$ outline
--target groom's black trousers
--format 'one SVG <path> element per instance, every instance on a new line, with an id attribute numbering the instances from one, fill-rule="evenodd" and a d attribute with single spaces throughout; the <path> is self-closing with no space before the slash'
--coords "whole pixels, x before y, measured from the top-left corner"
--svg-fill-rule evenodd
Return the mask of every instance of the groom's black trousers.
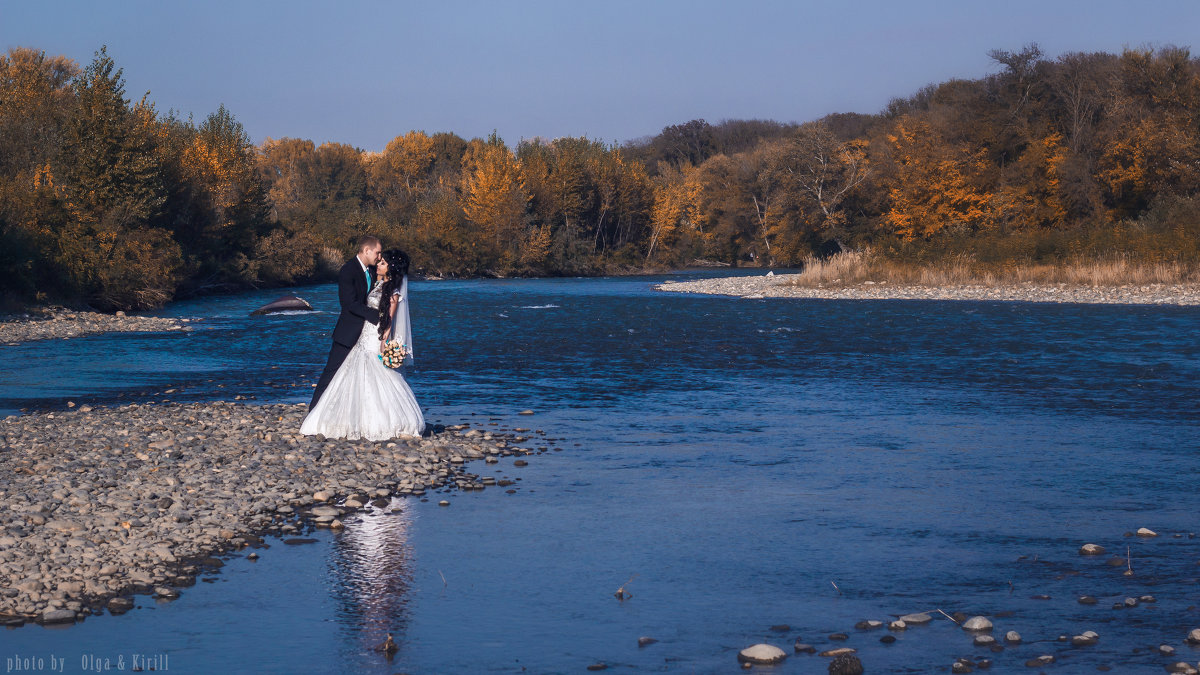
<path id="1" fill-rule="evenodd" d="M 329 353 L 327 364 L 318 381 L 312 398 L 309 407 L 310 411 L 313 408 L 346 358 L 350 352 L 351 348 L 338 343 L 334 342 Z"/>

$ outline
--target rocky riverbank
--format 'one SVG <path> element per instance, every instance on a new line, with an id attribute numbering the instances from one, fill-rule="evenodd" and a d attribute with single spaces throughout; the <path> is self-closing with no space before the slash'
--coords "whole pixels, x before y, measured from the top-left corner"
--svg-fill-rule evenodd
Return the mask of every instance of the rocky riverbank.
<path id="1" fill-rule="evenodd" d="M 863 299 L 871 300 L 894 299 L 1000 301 L 1106 304 L 1200 305 L 1200 285 L 1168 285 L 1162 284 L 1101 287 L 1024 283 L 1001 285 L 966 285 L 938 287 L 865 282 L 861 284 L 804 286 L 795 285 L 800 275 L 781 274 L 719 278 L 682 282 L 668 282 L 655 286 L 659 290 L 677 292 L 735 296 L 752 299 L 767 298 Z"/>
<path id="2" fill-rule="evenodd" d="M 13 345 L 22 342 L 36 340 L 74 338 L 97 333 L 116 332 L 154 332 L 188 330 L 190 320 L 157 317 L 129 316 L 121 312 L 111 315 L 92 312 L 78 312 L 62 309 L 51 309 L 40 315 L 25 314 L 16 316 L 10 315 L 0 317 L 0 344 Z"/>
<path id="3" fill-rule="evenodd" d="M 0 421 L 0 470 L 6 477 L 0 502 L 0 625 L 73 622 L 106 609 L 117 614 L 132 608 L 131 594 L 148 593 L 170 600 L 202 574 L 221 567 L 220 553 L 261 544 L 261 535 L 300 533 L 313 526 L 337 529 L 358 510 L 396 508 L 393 497 L 418 496 L 441 486 L 469 490 L 510 483 L 464 472 L 465 462 L 482 459 L 495 464 L 500 456 L 532 454 L 533 450 L 516 444 L 532 440 L 529 436 L 472 429 L 466 424 L 444 429 L 424 438 L 378 443 L 301 436 L 297 431 L 308 408 L 305 404 L 256 406 L 221 402 L 199 404 L 135 405 L 12 416 Z"/>

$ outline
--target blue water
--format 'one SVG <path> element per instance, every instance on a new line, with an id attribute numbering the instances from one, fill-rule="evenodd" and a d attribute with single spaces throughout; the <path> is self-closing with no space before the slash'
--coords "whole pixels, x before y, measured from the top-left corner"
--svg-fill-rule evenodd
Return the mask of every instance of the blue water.
<path id="1" fill-rule="evenodd" d="M 256 563 L 235 555 L 223 570 L 170 604 L 143 599 L 143 609 L 118 617 L 95 617 L 66 630 L 30 626 L 0 633 L 0 655 L 55 656 L 79 673 L 83 660 L 167 654 L 170 672 L 573 673 L 603 661 L 614 672 L 734 672 L 737 650 L 757 642 L 857 648 L 868 673 L 947 671 L 956 657 L 990 658 L 1010 672 L 1042 653 L 1058 657 L 1053 672 L 1162 672 L 1163 663 L 1200 658 L 1182 638 L 1200 623 L 1200 548 L 1196 478 L 1200 464 L 1200 309 L 979 302 L 748 300 L 654 292 L 651 284 L 683 275 L 635 278 L 418 282 L 411 287 L 417 363 L 409 378 L 431 421 L 543 429 L 551 439 L 527 467 L 472 465 L 474 472 L 520 479 L 515 495 L 496 488 L 405 503 L 398 515 L 374 515 L 306 547 L 273 544 Z M 66 404 L 252 397 L 248 402 L 306 401 L 325 357 L 337 302 L 332 285 L 298 289 L 321 313 L 249 318 L 278 291 L 177 303 L 159 314 L 198 319 L 190 334 L 109 335 L 0 348 L 0 414 Z M 972 646 L 971 637 L 943 618 L 880 644 L 881 631 L 854 631 L 855 621 L 937 609 L 992 616 L 997 637 L 1017 629 L 1026 643 L 997 654 Z M 1134 577 L 1075 553 L 1087 541 L 1133 556 Z M 828 658 L 796 654 L 779 666 L 754 672 L 824 673 Z M 1088 630 L 1101 634 L 1099 645 L 1075 649 L 1054 639 Z M 391 631 L 401 648 L 392 661 L 370 650 Z M 1112 603 L 1149 593 L 1157 602 L 1114 611 Z M 1150 541 L 1122 536 L 1144 525 L 1162 534 Z M 1155 653 L 1162 642 L 1180 649 L 1173 659 Z M 1096 607 L 1077 604 L 1082 593 L 1101 598 Z M 845 644 L 828 640 L 832 632 L 850 633 Z M 612 596 L 630 577 L 624 603 Z M 660 641 L 639 649 L 640 635 Z"/>

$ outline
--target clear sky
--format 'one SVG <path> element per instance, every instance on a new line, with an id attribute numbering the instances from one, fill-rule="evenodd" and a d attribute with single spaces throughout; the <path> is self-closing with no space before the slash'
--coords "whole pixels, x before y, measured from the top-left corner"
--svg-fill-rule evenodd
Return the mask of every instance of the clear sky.
<path id="1" fill-rule="evenodd" d="M 223 102 L 258 143 L 267 137 L 297 137 L 349 143 L 367 150 L 381 150 L 392 137 L 410 130 L 452 131 L 468 138 L 496 131 L 511 144 L 522 138 L 580 136 L 616 143 L 657 133 L 665 126 L 695 119 L 753 118 L 804 122 L 832 112 L 879 112 L 892 97 L 910 95 L 923 85 L 955 77 L 976 78 L 998 70 L 986 53 L 995 48 L 1014 50 L 1036 41 L 1050 57 L 1072 51 L 1119 51 L 1125 47 L 1176 45 L 1190 47 L 1200 32 L 1200 0 L 875 0 L 853 1 L 565 0 L 535 1 L 245 0 L 0 0 L 1 47 L 31 46 L 86 64 L 103 44 L 124 72 L 130 99 L 148 92 L 160 111 L 174 109 L 200 120 Z"/>

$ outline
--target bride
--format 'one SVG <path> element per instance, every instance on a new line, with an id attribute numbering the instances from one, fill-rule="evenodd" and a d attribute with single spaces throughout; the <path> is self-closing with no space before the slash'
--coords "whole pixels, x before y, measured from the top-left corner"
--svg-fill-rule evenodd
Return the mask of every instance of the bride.
<path id="1" fill-rule="evenodd" d="M 380 353 L 383 343 L 397 338 L 406 348 L 405 366 L 412 363 L 413 346 L 408 306 L 408 256 L 397 248 L 382 253 L 376 268 L 378 281 L 367 297 L 367 304 L 381 313 L 378 326 L 365 322 L 357 342 L 303 422 L 300 431 L 304 435 L 322 435 L 328 438 L 364 439 L 379 441 L 405 436 L 420 436 L 425 426 L 420 408 L 412 392 L 399 371 L 390 369 L 381 362 Z"/>

